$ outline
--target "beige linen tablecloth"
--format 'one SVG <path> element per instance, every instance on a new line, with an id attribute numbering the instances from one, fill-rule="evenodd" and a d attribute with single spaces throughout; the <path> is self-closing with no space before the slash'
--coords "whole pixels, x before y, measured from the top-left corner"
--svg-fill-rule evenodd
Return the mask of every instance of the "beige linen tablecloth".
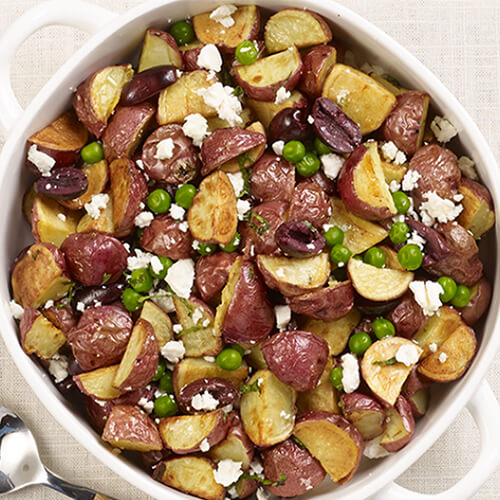
<path id="1" fill-rule="evenodd" d="M 407 48 L 438 76 L 463 104 L 481 129 L 496 155 L 500 150 L 500 0 L 338 0 L 381 28 Z M 81 447 L 48 413 L 19 373 L 2 343 L 0 350 L 0 403 L 21 414 L 33 431 L 38 441 L 42 458 L 48 466 L 70 480 L 95 488 L 121 500 L 144 500 L 148 497 L 114 474 Z M 449 429 L 425 455 L 397 481 L 402 485 L 425 493 L 436 493 L 452 485 L 467 472 L 477 456 L 479 447 L 478 433 L 469 414 L 464 410 Z M 21 48 L 13 67 L 12 82 L 21 104 L 25 107 L 53 73 L 86 39 L 86 35 L 69 28 L 52 27 L 45 28 L 31 37 Z M 38 0 L 0 0 L 0 35 L 19 16 L 38 3 Z M 498 500 L 500 496 L 500 470 L 498 470 L 475 496 L 475 500 Z M 12 495 L 12 499 L 54 499 L 62 498 L 59 494 L 36 486 Z M 122 13 L 139 4 L 141 0 L 88 0 Z M 500 396 L 500 355 L 498 355 L 487 376 L 498 398 Z"/>

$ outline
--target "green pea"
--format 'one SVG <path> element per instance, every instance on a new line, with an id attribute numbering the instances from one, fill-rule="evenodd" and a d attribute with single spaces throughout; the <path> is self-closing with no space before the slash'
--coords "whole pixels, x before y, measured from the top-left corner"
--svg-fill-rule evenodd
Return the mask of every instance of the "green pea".
<path id="1" fill-rule="evenodd" d="M 152 381 L 159 381 L 165 373 L 166 367 L 165 363 L 163 359 L 160 359 L 158 363 L 157 369 L 156 373 L 153 378 Z"/>
<path id="2" fill-rule="evenodd" d="M 176 402 L 173 396 L 169 394 L 158 397 L 154 400 L 154 411 L 157 416 L 161 418 L 175 415 L 178 411 L 178 407 Z"/>
<path id="3" fill-rule="evenodd" d="M 170 258 L 162 256 L 157 256 L 161 263 L 163 267 L 161 271 L 157 273 L 153 270 L 152 266 L 150 263 L 149 270 L 149 271 L 152 277 L 156 279 L 164 279 L 166 276 L 169 268 L 173 265 L 173 261 Z"/>
<path id="4" fill-rule="evenodd" d="M 455 295 L 451 301 L 452 305 L 458 308 L 466 307 L 469 302 L 471 294 L 470 295 L 470 290 L 467 286 L 463 285 L 458 285 Z"/>
<path id="5" fill-rule="evenodd" d="M 99 142 L 92 142 L 83 147 L 80 153 L 82 160 L 87 164 L 93 164 L 103 160 L 104 156 L 103 148 Z"/>
<path id="6" fill-rule="evenodd" d="M 296 169 L 299 174 L 304 177 L 309 177 L 315 174 L 319 170 L 320 166 L 320 160 L 315 154 L 311 153 L 306 153 L 303 158 L 303 159 L 296 163 Z"/>
<path id="7" fill-rule="evenodd" d="M 215 244 L 212 244 L 200 243 L 197 251 L 200 255 L 205 256 L 213 254 L 216 251 L 217 247 Z"/>
<path id="8" fill-rule="evenodd" d="M 179 188 L 176 192 L 175 197 L 175 203 L 185 209 L 189 209 L 193 201 L 193 199 L 196 193 L 196 187 L 191 184 L 185 184 Z"/>
<path id="9" fill-rule="evenodd" d="M 409 209 L 411 205 L 410 199 L 409 198 L 405 193 L 401 191 L 396 191 L 398 192 L 392 193 L 393 200 L 396 208 L 398 212 L 398 214 L 402 214 L 406 213 Z"/>
<path id="10" fill-rule="evenodd" d="M 407 244 L 400 249 L 398 253 L 398 259 L 402 267 L 407 270 L 413 271 L 417 269 L 421 266 L 423 260 L 423 256 L 422 252 L 418 246 L 414 244 Z"/>
<path id="11" fill-rule="evenodd" d="M 222 250 L 229 253 L 236 251 L 240 244 L 241 240 L 241 238 L 240 233 L 236 232 L 235 235 L 231 241 L 226 245 L 222 247 Z"/>
<path id="12" fill-rule="evenodd" d="M 122 301 L 125 308 L 130 312 L 134 312 L 140 309 L 142 305 L 142 295 L 130 287 L 126 287 L 122 294 Z"/>
<path id="13" fill-rule="evenodd" d="M 146 293 L 152 288 L 153 284 L 153 279 L 147 268 L 135 269 L 137 270 L 132 271 L 129 282 L 130 286 L 137 292 L 142 293 Z"/>
<path id="14" fill-rule="evenodd" d="M 314 141 L 314 147 L 318 155 L 323 155 L 327 154 L 332 153 L 332 149 L 317 137 L 316 137 Z"/>
<path id="15" fill-rule="evenodd" d="M 331 250 L 330 254 L 330 258 L 333 263 L 341 267 L 347 263 L 352 254 L 352 252 L 345 246 L 341 244 L 336 244 Z"/>
<path id="16" fill-rule="evenodd" d="M 334 368 L 330 371 L 329 377 L 331 384 L 332 382 L 333 387 L 339 391 L 343 390 L 342 377 L 343 379 L 343 371 L 342 367 L 339 366 Z"/>
<path id="17" fill-rule="evenodd" d="M 162 376 L 159 381 L 159 389 L 170 394 L 174 393 L 173 380 L 173 374 L 170 370 L 166 370 L 164 374 Z"/>
<path id="18" fill-rule="evenodd" d="M 457 285 L 455 281 L 450 277 L 442 276 L 436 281 L 442 286 L 443 291 L 440 295 L 440 300 L 444 303 L 450 302 L 455 297 L 457 290 Z"/>
<path id="19" fill-rule="evenodd" d="M 364 262 L 368 264 L 378 268 L 384 268 L 386 261 L 385 255 L 383 251 L 376 247 L 373 247 L 366 251 L 364 258 Z"/>
<path id="20" fill-rule="evenodd" d="M 235 56 L 238 62 L 243 65 L 247 65 L 251 64 L 257 60 L 258 56 L 258 50 L 252 41 L 246 40 L 239 44 L 236 48 L 235 52 Z"/>
<path id="21" fill-rule="evenodd" d="M 357 332 L 350 337 L 349 342 L 349 348 L 353 354 L 361 355 L 369 348 L 372 343 L 371 337 L 368 333 L 362 332 Z"/>
<path id="22" fill-rule="evenodd" d="M 372 322 L 372 327 L 373 331 L 377 339 L 381 339 L 387 336 L 395 336 L 395 328 L 392 322 L 384 318 L 378 318 Z"/>
<path id="23" fill-rule="evenodd" d="M 153 191 L 149 194 L 147 198 L 146 203 L 149 209 L 156 214 L 167 213 L 171 205 L 171 197 L 169 193 L 163 189 L 160 188 Z"/>
<path id="24" fill-rule="evenodd" d="M 192 27 L 190 23 L 185 20 L 181 20 L 174 23 L 170 29 L 170 33 L 174 38 L 177 44 L 184 45 L 189 43 L 194 40 L 194 32 Z"/>
<path id="25" fill-rule="evenodd" d="M 342 244 L 344 240 L 344 232 L 339 226 L 335 226 L 330 228 L 324 233 L 324 237 L 327 245 L 332 247 L 338 244 Z"/>
<path id="26" fill-rule="evenodd" d="M 282 154 L 285 159 L 291 163 L 295 164 L 302 160 L 306 154 L 306 150 L 305 146 L 302 142 L 295 140 L 287 142 L 283 148 Z"/>
<path id="27" fill-rule="evenodd" d="M 216 358 L 216 362 L 218 366 L 225 370 L 235 370 L 241 366 L 242 360 L 242 356 L 238 350 L 231 348 L 226 348 L 218 354 Z"/>
<path id="28" fill-rule="evenodd" d="M 395 244 L 403 244 L 407 241 L 409 233 L 409 228 L 407 224 L 403 222 L 397 222 L 392 225 L 389 233 L 389 237 L 391 241 Z"/>

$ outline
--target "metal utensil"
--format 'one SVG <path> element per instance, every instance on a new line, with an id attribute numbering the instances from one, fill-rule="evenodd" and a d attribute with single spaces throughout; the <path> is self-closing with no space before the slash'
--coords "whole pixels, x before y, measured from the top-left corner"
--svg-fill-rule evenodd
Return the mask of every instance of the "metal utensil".
<path id="1" fill-rule="evenodd" d="M 45 467 L 41 461 L 35 439 L 20 417 L 5 407 L 0 406 L 0 495 L 4 495 L 30 485 L 39 484 L 47 486 L 76 500 L 113 500 L 87 488 L 71 484 L 57 476 Z"/>

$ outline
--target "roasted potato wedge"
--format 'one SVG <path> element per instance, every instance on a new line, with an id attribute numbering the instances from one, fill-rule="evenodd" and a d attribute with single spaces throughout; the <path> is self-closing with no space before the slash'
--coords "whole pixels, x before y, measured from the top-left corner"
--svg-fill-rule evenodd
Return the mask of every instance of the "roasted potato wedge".
<path id="1" fill-rule="evenodd" d="M 99 216 L 96 220 L 89 214 L 85 214 L 78 223 L 76 230 L 79 233 L 102 233 L 110 235 L 114 235 L 113 208 L 112 200 L 110 197 L 105 208 L 100 210 Z"/>
<path id="2" fill-rule="evenodd" d="M 319 45 L 312 48 L 303 55 L 303 61 L 304 67 L 302 77 L 298 88 L 305 93 L 308 97 L 313 98 L 320 96 L 325 79 L 335 63 L 337 58 L 337 52 L 334 47 L 326 45 Z"/>
<path id="3" fill-rule="evenodd" d="M 239 394 L 230 380 L 214 377 L 216 378 L 206 378 L 197 380 L 185 386 L 181 389 L 177 398 L 177 402 L 182 413 L 198 413 L 207 410 L 203 406 L 203 398 L 211 396 L 212 398 L 209 410 L 213 410 L 226 407 L 233 404 L 237 399 Z"/>
<path id="4" fill-rule="evenodd" d="M 412 293 L 410 291 L 402 297 L 397 305 L 387 314 L 387 318 L 392 322 L 395 328 L 397 335 L 407 338 L 412 338 L 415 333 L 422 329 L 428 319 L 425 315 L 420 305 L 416 302 Z"/>
<path id="5" fill-rule="evenodd" d="M 226 284 L 229 276 L 229 272 L 231 267 L 238 255 L 237 253 L 217 252 L 211 255 L 203 256 L 197 260 L 196 264 L 195 281 L 196 286 L 203 300 L 210 301 L 217 298 L 220 292 Z"/>
<path id="6" fill-rule="evenodd" d="M 182 55 L 173 36 L 166 32 L 155 28 L 150 28 L 146 30 L 139 62 L 138 71 L 139 73 L 157 66 L 171 65 L 181 69 L 183 68 L 183 60 Z"/>
<path id="7" fill-rule="evenodd" d="M 403 396 L 399 396 L 394 406 L 387 409 L 387 425 L 381 440 L 379 444 L 389 452 L 395 452 L 407 445 L 413 436 L 415 428 L 415 423 L 410 404 Z"/>
<path id="8" fill-rule="evenodd" d="M 492 292 L 491 286 L 485 277 L 482 277 L 480 281 L 473 285 L 470 290 L 471 296 L 469 303 L 463 308 L 461 310 L 462 319 L 470 326 L 474 326 L 487 310 L 490 304 Z"/>
<path id="9" fill-rule="evenodd" d="M 343 416 L 356 427 L 365 441 L 370 440 L 384 433 L 386 426 L 386 415 L 382 406 L 373 398 L 364 394 L 356 392 L 342 394 L 340 398 L 340 404 Z"/>
<path id="10" fill-rule="evenodd" d="M 73 377 L 76 384 L 83 394 L 99 400 L 111 400 L 121 396 L 123 392 L 113 387 L 113 381 L 116 375 L 119 365 L 115 365 L 97 369 L 93 371 L 82 373 Z"/>
<path id="11" fill-rule="evenodd" d="M 156 340 L 160 349 L 169 341 L 173 339 L 172 322 L 168 314 L 163 311 L 163 309 L 150 300 L 144 302 L 140 315 L 140 318 L 148 322 L 152 326 Z"/>

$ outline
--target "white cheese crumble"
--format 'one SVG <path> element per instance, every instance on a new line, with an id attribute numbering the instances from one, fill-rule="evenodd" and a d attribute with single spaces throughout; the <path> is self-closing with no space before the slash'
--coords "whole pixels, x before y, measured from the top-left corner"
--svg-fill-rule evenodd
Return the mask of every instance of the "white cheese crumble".
<path id="1" fill-rule="evenodd" d="M 401 188 L 401 184 L 396 180 L 391 180 L 391 181 L 389 184 L 389 189 L 391 192 L 392 193 L 399 191 Z"/>
<path id="2" fill-rule="evenodd" d="M 76 309 L 78 311 L 83 313 L 84 312 L 86 308 L 84 303 L 82 302 L 77 302 Z"/>
<path id="3" fill-rule="evenodd" d="M 152 301 L 157 305 L 164 311 L 168 313 L 175 312 L 175 305 L 172 296 L 165 296 L 164 292 L 160 291 L 157 295 L 151 294 L 150 296 Z"/>
<path id="4" fill-rule="evenodd" d="M 175 294 L 180 297 L 185 299 L 189 298 L 193 286 L 195 273 L 194 262 L 190 259 L 180 259 L 171 266 L 168 270 L 165 280 L 172 289 Z"/>
<path id="5" fill-rule="evenodd" d="M 235 499 L 239 497 L 238 493 L 235 486 L 233 486 L 228 489 L 227 490 L 227 494 L 230 499 Z"/>
<path id="6" fill-rule="evenodd" d="M 421 205 L 420 210 L 420 214 L 423 223 L 429 226 L 433 225 L 436 220 L 442 223 L 455 220 L 459 216 L 463 209 L 463 205 L 455 205 L 453 201 L 441 198 L 435 191 L 430 191 L 423 194 L 423 198 L 426 200 Z"/>
<path id="7" fill-rule="evenodd" d="M 240 101 L 237 96 L 234 95 L 234 89 L 229 86 L 224 86 L 219 81 L 206 89 L 202 89 L 197 92 L 201 95 L 205 103 L 216 110 L 220 119 L 225 120 L 229 123 L 230 126 L 235 126 L 243 122 L 240 116 L 239 116 L 242 111 L 242 106 Z"/>
<path id="8" fill-rule="evenodd" d="M 23 316 L 24 312 L 24 308 L 14 300 L 9 301 L 9 306 L 12 317 L 17 320 L 21 320 Z"/>
<path id="9" fill-rule="evenodd" d="M 161 353 L 164 358 L 171 363 L 177 363 L 183 358 L 185 353 L 185 349 L 184 345 L 182 341 L 168 341 L 161 349 Z"/>
<path id="10" fill-rule="evenodd" d="M 418 362 L 419 357 L 419 352 L 416 346 L 412 344 L 406 344 L 401 346 L 400 346 L 395 356 L 396 360 L 397 361 L 404 364 L 408 367 L 410 367 Z"/>
<path id="11" fill-rule="evenodd" d="M 269 494 L 261 487 L 259 487 L 256 492 L 256 496 L 257 500 L 268 500 L 269 498 Z"/>
<path id="12" fill-rule="evenodd" d="M 179 230 L 183 232 L 187 232 L 189 229 L 189 225 L 187 221 L 184 221 L 178 224 L 178 226 Z"/>
<path id="13" fill-rule="evenodd" d="M 291 308 L 287 305 L 278 305 L 274 307 L 274 309 L 277 327 L 280 331 L 284 331 L 291 319 Z"/>
<path id="14" fill-rule="evenodd" d="M 211 356 L 204 356 L 203 359 L 208 362 L 211 363 L 215 363 L 216 359 L 215 357 Z"/>
<path id="15" fill-rule="evenodd" d="M 169 211 L 169 213 L 173 219 L 178 220 L 183 220 L 186 212 L 185 209 L 174 203 L 175 204 L 171 204 Z"/>
<path id="16" fill-rule="evenodd" d="M 251 463 L 250 466 L 250 471 L 255 474 L 258 475 L 262 474 L 264 470 L 264 469 L 262 465 L 258 459 L 254 458 Z"/>
<path id="17" fill-rule="evenodd" d="M 205 438 L 200 444 L 200 451 L 203 452 L 208 452 L 210 449 L 210 445 L 207 438 Z"/>
<path id="18" fill-rule="evenodd" d="M 408 170 L 405 174 L 402 181 L 402 190 L 405 191 L 409 192 L 418 187 L 418 181 L 421 177 L 420 173 L 414 170 Z"/>
<path id="19" fill-rule="evenodd" d="M 66 355 L 55 354 L 49 361 L 48 369 L 53 378 L 56 384 L 61 382 L 67 378 L 69 374 L 68 371 L 68 359 Z"/>
<path id="20" fill-rule="evenodd" d="M 322 166 L 323 171 L 328 178 L 332 180 L 336 179 L 345 161 L 343 157 L 334 153 L 328 153 L 330 154 L 321 155 L 320 158 Z"/>
<path id="21" fill-rule="evenodd" d="M 363 455 L 370 459 L 376 459 L 385 457 L 391 454 L 387 450 L 380 445 L 380 442 L 383 436 L 383 434 L 369 441 L 366 440 Z"/>
<path id="22" fill-rule="evenodd" d="M 314 117 L 312 115 L 308 115 L 307 120 L 307 121 L 310 125 L 314 124 Z"/>
<path id="23" fill-rule="evenodd" d="M 445 352 L 441 352 L 439 356 L 439 360 L 441 364 L 445 363 L 448 358 L 448 356 Z"/>
<path id="24" fill-rule="evenodd" d="M 142 160 L 143 159 L 137 159 L 136 162 L 137 167 L 141 170 L 144 170 L 144 164 Z"/>
<path id="25" fill-rule="evenodd" d="M 238 218 L 240 221 L 244 220 L 245 216 L 251 209 L 252 208 L 250 202 L 247 200 L 243 200 L 239 199 L 238 201 L 237 199 L 237 206 Z"/>
<path id="26" fill-rule="evenodd" d="M 206 410 L 211 411 L 216 409 L 218 405 L 218 400 L 213 397 L 211 393 L 205 390 L 203 393 L 199 393 L 192 397 L 191 401 L 191 405 L 193 409 L 198 411 L 202 410 Z"/>
<path id="27" fill-rule="evenodd" d="M 145 211 L 144 211 L 140 213 L 135 217 L 134 222 L 135 226 L 139 227 L 140 228 L 144 228 L 149 227 L 154 218 L 154 216 L 151 212 Z"/>
<path id="28" fill-rule="evenodd" d="M 384 159 L 390 162 L 391 162 L 395 159 L 396 155 L 399 150 L 393 141 L 387 141 L 380 148 L 383 155 Z"/>
<path id="29" fill-rule="evenodd" d="M 127 268 L 129 271 L 133 271 L 137 269 L 146 268 L 148 267 L 154 255 L 150 253 L 142 251 L 141 249 L 135 248 L 135 256 L 129 256 L 127 259 Z"/>
<path id="30" fill-rule="evenodd" d="M 458 166 L 465 177 L 474 180 L 478 180 L 479 178 L 477 171 L 475 167 L 475 162 L 470 158 L 466 156 L 461 156 L 458 160 Z"/>
<path id="31" fill-rule="evenodd" d="M 65 222 L 67 219 L 66 215 L 62 213 L 58 213 L 57 216 L 62 222 Z"/>
<path id="32" fill-rule="evenodd" d="M 161 160 L 171 159 L 173 155 L 174 148 L 175 146 L 172 138 L 167 138 L 162 140 L 157 144 L 156 148 L 156 152 L 154 158 Z"/>
<path id="33" fill-rule="evenodd" d="M 44 309 L 48 309 L 52 307 L 53 307 L 54 303 L 54 301 L 52 300 L 48 300 L 44 305 Z"/>
<path id="34" fill-rule="evenodd" d="M 351 393 L 355 391 L 359 386 L 360 382 L 359 367 L 358 361 L 356 356 L 350 353 L 348 353 L 341 356 L 342 366 L 342 382 L 343 388 L 345 393 Z"/>
<path id="35" fill-rule="evenodd" d="M 218 7 L 210 13 L 210 18 L 219 23 L 222 24 L 223 27 L 228 28 L 234 25 L 235 23 L 234 19 L 232 18 L 232 14 L 237 11 L 237 7 L 231 4 L 226 4 L 228 5 L 223 5 Z"/>
<path id="36" fill-rule="evenodd" d="M 418 246 L 420 250 L 423 250 L 426 243 L 426 240 L 422 237 L 415 231 L 412 231 L 411 235 L 408 239 L 406 243 L 407 244 L 413 244 Z"/>
<path id="37" fill-rule="evenodd" d="M 197 240 L 193 240 L 192 244 L 192 248 L 195 250 L 198 250 L 200 247 L 200 242 Z"/>
<path id="38" fill-rule="evenodd" d="M 204 138 L 209 134 L 208 129 L 208 123 L 205 117 L 198 113 L 194 113 L 189 115 L 185 118 L 185 122 L 182 128 L 184 134 L 188 137 L 192 139 L 194 145 L 198 147 L 202 145 Z"/>
<path id="39" fill-rule="evenodd" d="M 223 61 L 219 51 L 214 44 L 206 44 L 201 50 L 198 56 L 197 61 L 198 67 L 206 69 L 211 71 L 220 72 L 221 70 Z"/>
<path id="40" fill-rule="evenodd" d="M 435 353 L 437 350 L 437 345 L 436 343 L 432 343 L 428 345 L 429 349 L 432 353 Z"/>
<path id="41" fill-rule="evenodd" d="M 175 324 L 174 323 L 173 328 L 174 333 L 179 334 L 181 331 L 182 333 L 183 328 L 181 324 Z"/>
<path id="42" fill-rule="evenodd" d="M 85 204 L 84 207 L 88 214 L 94 219 L 98 219 L 100 215 L 101 211 L 105 209 L 110 199 L 109 195 L 105 193 L 101 193 L 99 194 L 95 194 L 91 196 L 91 201 Z"/>
<path id="43" fill-rule="evenodd" d="M 290 91 L 286 90 L 285 87 L 282 86 L 277 90 L 275 99 L 274 104 L 279 105 L 286 101 L 286 100 L 290 98 L 291 94 Z"/>
<path id="44" fill-rule="evenodd" d="M 151 257 L 150 264 L 152 269 L 155 274 L 160 274 L 163 270 L 163 265 L 161 261 L 158 256 L 154 255 L 155 256 Z"/>
<path id="45" fill-rule="evenodd" d="M 285 145 L 285 142 L 282 140 L 277 140 L 279 141 L 275 141 L 272 145 L 272 148 L 275 154 L 279 156 L 282 156 L 283 152 L 283 149 Z"/>
<path id="46" fill-rule="evenodd" d="M 227 175 L 232 185 L 236 198 L 238 198 L 241 194 L 244 189 L 244 181 L 243 176 L 241 172 L 237 172 L 235 173 L 227 173 Z"/>
<path id="47" fill-rule="evenodd" d="M 154 401 L 143 396 L 137 403 L 137 405 L 141 407 L 149 414 L 151 414 L 154 408 Z"/>
<path id="48" fill-rule="evenodd" d="M 428 280 L 428 281 L 412 281 L 409 286 L 414 295 L 416 302 L 422 307 L 423 311 L 426 316 L 432 316 L 442 305 L 440 298 L 440 294 L 444 291 L 439 283 Z"/>
<path id="49" fill-rule="evenodd" d="M 50 176 L 51 170 L 56 163 L 55 159 L 45 153 L 38 150 L 36 144 L 34 144 L 29 148 L 27 157 L 31 164 L 32 162 L 43 176 Z"/>
<path id="50" fill-rule="evenodd" d="M 199 324 L 198 323 L 203 317 L 203 313 L 201 309 L 200 308 L 196 308 L 193 312 L 192 315 L 192 319 L 195 324 Z"/>
<path id="51" fill-rule="evenodd" d="M 437 140 L 441 143 L 445 143 L 449 142 L 452 138 L 456 136 L 458 132 L 452 124 L 445 118 L 440 116 L 436 116 L 433 120 L 430 125 L 430 127 Z"/>
<path id="52" fill-rule="evenodd" d="M 398 150 L 398 151 L 394 160 L 394 164 L 397 165 L 402 165 L 407 162 L 407 158 L 404 152 Z"/>
<path id="53" fill-rule="evenodd" d="M 217 464 L 217 468 L 214 472 L 214 478 L 217 483 L 227 487 L 233 483 L 237 481 L 243 472 L 241 468 L 242 462 L 236 461 L 229 459 L 224 459 Z"/>

